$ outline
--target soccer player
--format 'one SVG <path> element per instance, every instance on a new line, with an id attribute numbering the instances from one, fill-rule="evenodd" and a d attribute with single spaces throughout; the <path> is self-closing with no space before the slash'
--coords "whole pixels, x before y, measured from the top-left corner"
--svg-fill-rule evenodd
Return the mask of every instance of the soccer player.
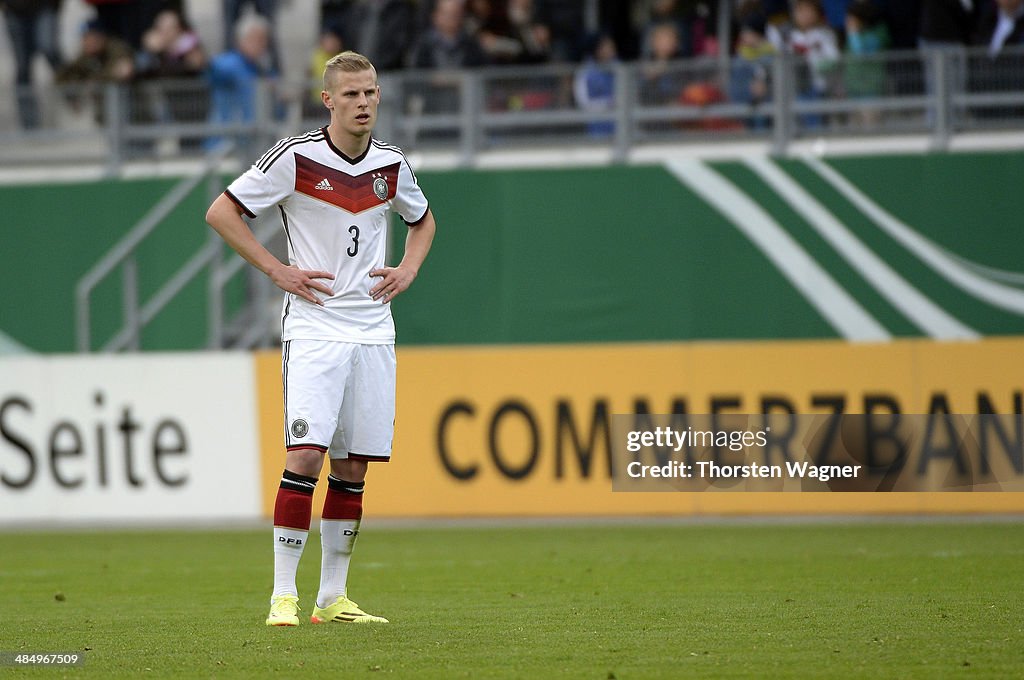
<path id="1" fill-rule="evenodd" d="M 347 597 L 347 573 L 362 514 L 362 501 L 368 462 L 390 460 L 395 409 L 395 331 L 389 304 L 412 284 L 429 250 L 436 223 L 402 150 L 371 137 L 381 96 L 375 69 L 363 55 L 348 51 L 331 58 L 325 66 L 322 101 L 331 114 L 329 126 L 280 141 L 212 203 L 205 219 L 232 248 L 284 290 L 282 341 L 286 460 L 274 511 L 274 585 L 267 625 L 295 626 L 299 623 L 295 573 L 308 536 L 314 489 L 327 452 L 331 467 L 321 521 L 322 567 L 320 587 L 310 621 L 314 622 L 387 623 L 385 618 L 368 614 Z M 258 242 L 242 216 L 253 217 L 273 206 L 279 207 L 288 243 L 289 265 L 283 264 Z M 395 268 L 385 264 L 388 211 L 396 211 L 408 225 L 405 256 Z"/>

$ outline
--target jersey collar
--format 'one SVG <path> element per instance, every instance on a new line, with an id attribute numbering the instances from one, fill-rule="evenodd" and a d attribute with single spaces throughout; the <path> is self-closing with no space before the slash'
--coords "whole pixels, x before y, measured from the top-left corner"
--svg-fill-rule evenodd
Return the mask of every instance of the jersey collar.
<path id="1" fill-rule="evenodd" d="M 372 146 L 373 139 L 371 135 L 365 150 L 358 156 L 354 158 L 350 157 L 334 145 L 334 144 L 328 131 L 328 126 L 324 126 L 322 129 L 326 141 L 330 149 L 349 164 L 355 165 L 364 160 Z"/>

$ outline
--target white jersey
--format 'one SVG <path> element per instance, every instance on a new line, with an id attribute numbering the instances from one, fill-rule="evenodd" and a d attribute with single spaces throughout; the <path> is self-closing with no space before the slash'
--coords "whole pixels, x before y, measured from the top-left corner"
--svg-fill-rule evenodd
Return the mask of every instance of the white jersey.
<path id="1" fill-rule="evenodd" d="M 282 339 L 330 340 L 366 344 L 393 344 L 396 334 L 389 304 L 372 300 L 368 291 L 381 279 L 369 277 L 369 272 L 385 265 L 388 211 L 394 210 L 409 224 L 416 224 L 427 216 L 428 204 L 401 149 L 373 139 L 360 157 L 350 158 L 333 145 L 325 127 L 279 141 L 259 161 L 230 185 L 225 193 L 251 218 L 274 205 L 279 206 L 287 237 L 289 262 L 301 269 L 332 272 L 334 281 L 323 280 L 335 293 L 329 298 L 318 292 L 325 305 L 313 305 L 294 294 L 286 294 L 282 318 Z"/>

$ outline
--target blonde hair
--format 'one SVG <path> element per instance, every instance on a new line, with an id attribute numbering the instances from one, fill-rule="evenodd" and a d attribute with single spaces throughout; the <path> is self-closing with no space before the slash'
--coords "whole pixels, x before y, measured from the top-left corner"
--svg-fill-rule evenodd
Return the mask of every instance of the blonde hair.
<path id="1" fill-rule="evenodd" d="M 323 77 L 325 90 L 329 90 L 329 80 L 332 73 L 341 72 L 355 73 L 370 70 L 376 75 L 376 71 L 369 59 L 363 55 L 353 51 L 344 51 L 330 58 L 325 65 Z"/>

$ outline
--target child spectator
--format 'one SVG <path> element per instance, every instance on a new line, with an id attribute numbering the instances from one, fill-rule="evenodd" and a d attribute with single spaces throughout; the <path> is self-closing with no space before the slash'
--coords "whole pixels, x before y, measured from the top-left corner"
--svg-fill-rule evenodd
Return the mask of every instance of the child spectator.
<path id="1" fill-rule="evenodd" d="M 886 87 L 886 63 L 869 57 L 887 49 L 890 43 L 889 33 L 878 9 L 871 0 L 854 0 L 847 9 L 846 20 L 847 45 L 846 50 L 848 56 L 844 77 L 846 95 L 851 98 L 874 98 L 884 95 Z M 864 108 L 858 111 L 855 116 L 862 125 L 869 126 L 876 125 L 881 117 L 877 109 Z"/>
<path id="2" fill-rule="evenodd" d="M 663 23 L 652 28 L 650 32 L 651 50 L 650 60 L 642 66 L 642 99 L 645 104 L 663 105 L 677 103 L 685 83 L 684 73 L 671 67 L 671 62 L 679 57 L 680 39 L 677 25 L 673 23 Z"/>
<path id="3" fill-rule="evenodd" d="M 685 19 L 683 10 L 679 5 L 678 0 L 653 0 L 650 7 L 649 16 L 642 30 L 641 45 L 641 56 L 645 59 L 652 59 L 654 55 L 654 34 L 659 27 L 665 24 L 671 24 L 675 26 L 678 44 L 677 51 L 679 56 L 689 56 L 693 55 L 692 38 L 689 28 Z"/>
<path id="4" fill-rule="evenodd" d="M 792 26 L 776 47 L 787 50 L 802 59 L 807 72 L 805 78 L 798 79 L 798 98 L 803 101 L 816 101 L 830 95 L 830 80 L 839 56 L 838 44 L 836 34 L 826 23 L 821 0 L 794 0 L 792 7 Z M 806 127 L 820 127 L 823 121 L 821 114 L 810 114 L 801 116 L 801 123 Z"/>
<path id="5" fill-rule="evenodd" d="M 602 34 L 591 40 L 592 45 L 586 50 L 587 56 L 585 62 L 574 74 L 574 94 L 577 105 L 585 111 L 610 111 L 614 108 L 615 80 L 614 66 L 618 63 L 616 46 L 610 35 Z M 588 134 L 595 137 L 607 137 L 614 133 L 614 123 L 610 121 L 594 121 L 587 123 Z"/>
<path id="6" fill-rule="evenodd" d="M 771 99 L 771 75 L 772 65 L 776 52 L 774 47 L 765 34 L 766 26 L 764 17 L 755 5 L 759 4 L 755 1 L 749 2 L 739 11 L 740 23 L 736 46 L 736 55 L 732 63 L 729 92 L 731 101 L 749 104 L 752 108 Z M 747 118 L 746 125 L 752 129 L 764 129 L 767 125 L 767 119 L 764 115 Z"/>

